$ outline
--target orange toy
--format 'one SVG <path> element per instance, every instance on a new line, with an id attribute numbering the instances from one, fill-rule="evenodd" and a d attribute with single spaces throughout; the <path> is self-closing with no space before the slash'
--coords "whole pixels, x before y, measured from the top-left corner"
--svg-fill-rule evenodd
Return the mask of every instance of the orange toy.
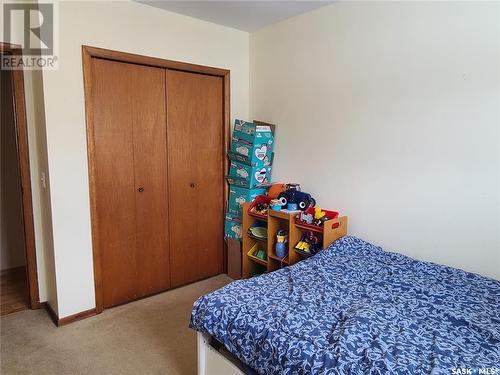
<path id="1" fill-rule="evenodd" d="M 286 184 L 282 183 L 275 183 L 277 184 L 273 184 L 269 189 L 267 195 L 272 199 L 276 199 L 281 192 L 286 190 Z"/>

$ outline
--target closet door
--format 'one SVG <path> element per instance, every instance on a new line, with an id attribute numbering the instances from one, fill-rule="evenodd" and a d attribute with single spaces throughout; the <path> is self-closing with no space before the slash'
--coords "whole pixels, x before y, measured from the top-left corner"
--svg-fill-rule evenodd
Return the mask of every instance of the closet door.
<path id="1" fill-rule="evenodd" d="M 206 75 L 167 70 L 168 162 L 169 182 L 170 251 L 171 283 L 173 287 L 221 273 L 223 269 L 223 112 L 223 78 Z"/>
<path id="2" fill-rule="evenodd" d="M 166 149 L 165 78 L 164 69 L 92 58 L 93 117 L 94 123 L 94 192 L 93 197 L 95 208 L 94 229 L 101 259 L 102 294 L 104 308 L 129 301 L 141 296 L 169 288 L 169 260 L 167 238 L 167 178 Z"/>
<path id="3" fill-rule="evenodd" d="M 167 169 L 166 128 L 165 69 L 136 65 L 132 81 L 133 93 L 134 167 L 136 190 L 136 224 L 137 238 L 136 259 L 138 288 L 137 293 L 139 297 L 155 293 L 170 288 L 170 274 L 168 244 L 168 204 Z"/>

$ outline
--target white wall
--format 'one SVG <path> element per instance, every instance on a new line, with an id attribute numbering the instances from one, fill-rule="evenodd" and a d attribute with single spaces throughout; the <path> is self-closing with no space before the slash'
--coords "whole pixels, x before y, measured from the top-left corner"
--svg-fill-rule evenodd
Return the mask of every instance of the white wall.
<path id="1" fill-rule="evenodd" d="M 415 2 L 374 3 L 337 3 L 269 27 L 251 35 L 242 32 L 131 2 L 62 2 L 59 8 L 60 70 L 43 72 L 45 115 L 43 109 L 41 74 L 26 72 L 27 104 L 40 298 L 48 301 L 61 318 L 94 307 L 94 293 L 81 51 L 82 44 L 231 69 L 232 118 L 257 118 L 278 123 L 277 146 L 274 173 L 275 179 L 300 181 L 326 207 L 337 208 L 350 216 L 350 232 L 370 241 L 413 256 L 500 278 L 500 201 L 498 195 L 500 184 L 498 113 L 498 4 Z M 50 192 L 41 188 L 39 182 L 41 172 L 46 171 L 47 157 L 50 164 Z M 46 120 L 48 157 L 45 153 L 45 127 Z M 251 79 L 249 109 L 249 74 Z"/>
<path id="2" fill-rule="evenodd" d="M 243 32 L 161 10 L 129 1 L 123 2 L 59 2 L 59 70 L 43 72 L 47 131 L 48 157 L 49 161 L 55 262 L 57 280 L 58 312 L 60 318 L 95 307 L 88 180 L 85 117 L 81 48 L 82 44 L 151 56 L 229 69 L 231 73 L 231 105 L 233 117 L 248 118 L 249 66 L 249 34 Z"/>
<path id="3" fill-rule="evenodd" d="M 451 2 L 340 2 L 263 29 L 251 35 L 251 117 L 277 123 L 276 155 L 273 176 L 275 180 L 298 181 L 326 208 L 336 208 L 350 217 L 350 232 L 389 250 L 397 250 L 416 258 L 449 265 L 500 279 L 499 166 L 499 7 L 499 3 Z"/>
<path id="4" fill-rule="evenodd" d="M 32 192 L 32 199 L 34 218 L 35 241 L 39 292 L 39 298 L 41 302 L 47 301 L 53 309 L 57 312 L 57 296 L 53 241 L 50 194 L 50 180 L 48 171 L 47 146 L 43 91 L 43 82 L 42 71 L 24 71 L 25 99 L 28 130 L 28 138 L 30 157 L 30 172 Z M 42 185 L 42 175 L 45 175 L 46 185 Z"/>

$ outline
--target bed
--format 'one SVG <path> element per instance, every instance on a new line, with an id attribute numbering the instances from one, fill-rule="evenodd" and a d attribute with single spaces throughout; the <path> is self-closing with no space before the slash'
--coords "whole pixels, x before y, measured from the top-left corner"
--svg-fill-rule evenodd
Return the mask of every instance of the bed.
<path id="1" fill-rule="evenodd" d="M 287 268 L 247 280 L 236 281 L 212 293 L 201 297 L 194 303 L 190 326 L 199 332 L 199 350 L 210 339 L 219 343 L 249 369 L 259 374 L 459 374 L 466 370 L 489 374 L 500 373 L 500 282 L 492 279 L 445 266 L 415 260 L 400 254 L 388 252 L 353 236 L 346 236 L 335 242 L 326 250 L 309 259 Z M 199 373 L 208 374 L 205 368 L 207 353 L 200 353 Z"/>

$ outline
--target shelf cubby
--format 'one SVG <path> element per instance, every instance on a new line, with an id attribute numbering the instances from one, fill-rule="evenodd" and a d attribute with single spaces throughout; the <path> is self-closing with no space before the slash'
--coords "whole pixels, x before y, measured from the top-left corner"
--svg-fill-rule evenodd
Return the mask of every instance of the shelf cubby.
<path id="1" fill-rule="evenodd" d="M 314 231 L 321 239 L 323 245 L 323 249 L 327 248 L 331 243 L 347 234 L 347 217 L 345 216 L 326 221 L 323 227 L 313 228 L 296 223 L 297 212 L 290 212 L 285 210 L 277 211 L 269 210 L 267 216 L 258 215 L 248 212 L 251 203 L 244 203 L 243 208 L 243 252 L 242 277 L 247 278 L 253 276 L 257 268 L 266 266 L 266 271 L 271 272 L 287 266 L 292 265 L 311 256 L 312 255 L 300 253 L 296 251 L 295 246 L 299 241 L 305 231 Z M 288 255 L 282 259 L 275 254 L 276 232 L 281 229 L 288 231 Z M 267 240 L 262 238 L 257 238 L 248 232 L 249 228 L 259 222 L 267 222 Z M 266 251 L 267 257 L 267 262 L 252 256 L 251 251 L 257 244 Z"/>

